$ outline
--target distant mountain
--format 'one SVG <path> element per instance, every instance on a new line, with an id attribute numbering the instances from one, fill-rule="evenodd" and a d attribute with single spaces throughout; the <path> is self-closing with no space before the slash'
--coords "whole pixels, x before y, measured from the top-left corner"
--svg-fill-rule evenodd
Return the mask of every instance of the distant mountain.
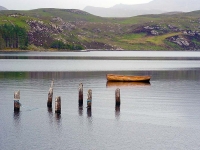
<path id="1" fill-rule="evenodd" d="M 116 6 L 110 8 L 106 8 L 96 7 L 88 6 L 84 8 L 84 12 L 85 11 L 94 15 L 104 17 L 129 17 L 145 14 L 156 14 L 165 13 L 165 11 L 159 10 L 145 10 L 133 9 L 135 8 L 131 9 L 130 6 L 131 5 L 126 5 L 120 4 L 120 6 L 119 8 L 117 4 Z"/>
<path id="2" fill-rule="evenodd" d="M 169 12 L 175 12 L 180 11 L 187 12 L 196 10 L 200 10 L 200 0 L 154 0 L 150 2 L 143 4 L 128 5 L 122 4 L 118 4 L 114 6 L 109 8 L 105 8 L 88 6 L 84 8 L 84 12 L 85 11 L 94 15 L 105 17 L 128 17 L 140 15 L 149 14 L 157 14 Z"/>
<path id="3" fill-rule="evenodd" d="M 2 6 L 0 6 L 0 11 L 3 10 L 8 10 L 8 9 Z"/>

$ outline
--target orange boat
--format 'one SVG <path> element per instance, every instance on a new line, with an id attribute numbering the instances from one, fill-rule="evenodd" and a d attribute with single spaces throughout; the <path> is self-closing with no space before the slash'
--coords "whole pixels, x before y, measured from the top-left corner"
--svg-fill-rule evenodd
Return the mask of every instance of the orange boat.
<path id="1" fill-rule="evenodd" d="M 107 77 L 107 81 L 116 81 L 131 82 L 149 82 L 151 77 L 149 76 L 137 76 L 123 75 L 108 74 L 105 76 Z"/>

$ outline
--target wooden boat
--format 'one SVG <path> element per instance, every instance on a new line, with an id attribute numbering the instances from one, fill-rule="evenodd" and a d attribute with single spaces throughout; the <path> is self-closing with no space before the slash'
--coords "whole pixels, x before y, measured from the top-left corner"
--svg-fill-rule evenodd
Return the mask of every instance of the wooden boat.
<path id="1" fill-rule="evenodd" d="M 108 74 L 105 76 L 107 77 L 107 81 L 116 81 L 131 82 L 149 82 L 151 77 L 149 76 L 137 76 L 123 75 Z"/>

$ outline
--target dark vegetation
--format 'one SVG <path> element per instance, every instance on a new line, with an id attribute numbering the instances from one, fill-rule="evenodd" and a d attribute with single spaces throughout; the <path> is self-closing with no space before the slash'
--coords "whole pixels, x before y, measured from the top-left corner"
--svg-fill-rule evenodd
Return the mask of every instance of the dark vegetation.
<path id="1" fill-rule="evenodd" d="M 81 50 L 84 48 L 82 46 L 78 45 L 74 45 L 66 44 L 61 41 L 55 41 L 51 44 L 51 48 L 60 49 L 64 49 L 77 50 Z"/>
<path id="2" fill-rule="evenodd" d="M 50 49 L 69 50 L 92 49 L 107 49 L 146 50 L 200 50 L 200 16 L 199 18 L 200 11 L 196 11 L 188 13 L 178 13 L 155 15 L 147 15 L 125 18 L 105 18 L 92 15 L 83 11 L 71 9 L 66 10 L 64 9 L 35 9 L 37 10 L 23 11 L 12 11 L 8 10 L 0 11 L 0 49 L 28 49 L 33 50 Z"/>
<path id="3" fill-rule="evenodd" d="M 12 48 L 27 49 L 28 43 L 28 35 L 26 30 L 25 29 L 18 26 L 16 26 L 4 24 L 0 26 L 0 47 L 1 49 L 8 48 Z"/>

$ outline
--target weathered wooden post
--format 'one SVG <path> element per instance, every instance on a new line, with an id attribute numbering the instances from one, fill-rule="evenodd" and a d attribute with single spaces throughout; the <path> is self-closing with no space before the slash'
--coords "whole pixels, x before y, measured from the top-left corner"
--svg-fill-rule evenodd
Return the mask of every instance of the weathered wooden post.
<path id="1" fill-rule="evenodd" d="M 14 93 L 14 111 L 20 111 L 20 105 L 21 105 L 19 101 L 20 99 L 20 91 L 19 90 L 15 92 Z"/>
<path id="2" fill-rule="evenodd" d="M 52 80 L 50 88 L 53 88 L 54 82 L 54 80 Z"/>
<path id="3" fill-rule="evenodd" d="M 87 104 L 87 108 L 91 108 L 92 104 L 92 90 L 90 88 L 88 91 L 87 97 L 88 95 Z"/>
<path id="4" fill-rule="evenodd" d="M 53 89 L 54 88 L 50 87 L 48 94 L 47 107 L 52 107 L 52 103 L 53 93 Z"/>
<path id="5" fill-rule="evenodd" d="M 54 80 L 52 80 L 50 88 L 48 94 L 47 107 L 50 108 L 52 107 L 53 91 Z"/>
<path id="6" fill-rule="evenodd" d="M 83 105 L 83 84 L 81 82 L 79 85 L 79 107 Z"/>
<path id="7" fill-rule="evenodd" d="M 59 95 L 57 98 L 56 96 L 55 103 L 55 113 L 60 114 L 61 114 L 61 97 Z"/>
<path id="8" fill-rule="evenodd" d="M 120 89 L 118 87 L 115 92 L 116 106 L 120 106 Z"/>

